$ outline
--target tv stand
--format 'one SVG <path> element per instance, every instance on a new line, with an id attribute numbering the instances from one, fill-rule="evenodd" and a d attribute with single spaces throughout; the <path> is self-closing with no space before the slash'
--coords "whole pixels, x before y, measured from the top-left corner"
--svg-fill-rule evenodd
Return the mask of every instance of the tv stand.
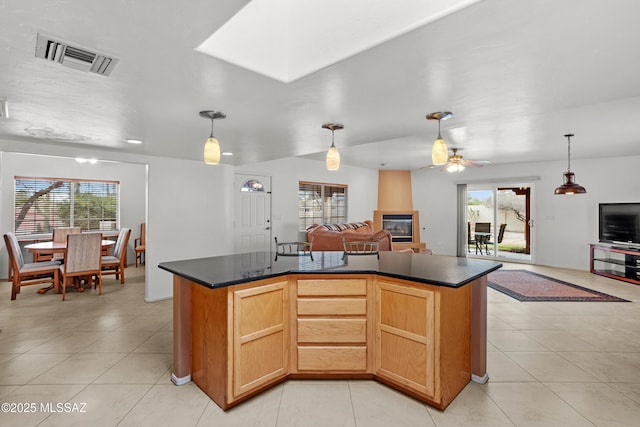
<path id="1" fill-rule="evenodd" d="M 640 249 L 634 248 L 627 248 L 617 245 L 613 246 L 605 244 L 590 244 L 590 272 L 599 275 L 639 285 L 640 285 Z"/>

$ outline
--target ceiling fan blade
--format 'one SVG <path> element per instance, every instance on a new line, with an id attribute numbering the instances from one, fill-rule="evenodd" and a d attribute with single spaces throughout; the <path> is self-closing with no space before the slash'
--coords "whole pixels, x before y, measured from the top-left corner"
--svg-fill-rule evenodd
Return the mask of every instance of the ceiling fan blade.
<path id="1" fill-rule="evenodd" d="M 464 166 L 475 167 L 481 167 L 485 165 L 483 164 L 489 164 L 490 162 L 491 161 L 479 160 L 467 160 L 463 159 L 461 162 Z"/>

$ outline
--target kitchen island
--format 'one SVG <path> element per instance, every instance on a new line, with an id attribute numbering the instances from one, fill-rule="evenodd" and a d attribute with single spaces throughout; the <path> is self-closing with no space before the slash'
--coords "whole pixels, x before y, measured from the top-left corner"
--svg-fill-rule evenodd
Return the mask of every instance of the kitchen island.
<path id="1" fill-rule="evenodd" d="M 435 255 L 389 252 L 365 256 L 344 256 L 342 252 L 314 252 L 313 256 L 283 257 L 267 251 L 160 263 L 159 267 L 174 274 L 174 358 L 172 380 L 178 385 L 193 381 L 213 400 L 225 410 L 288 378 L 371 378 L 443 410 L 470 381 L 486 382 L 486 275 L 502 266 L 496 262 Z"/>

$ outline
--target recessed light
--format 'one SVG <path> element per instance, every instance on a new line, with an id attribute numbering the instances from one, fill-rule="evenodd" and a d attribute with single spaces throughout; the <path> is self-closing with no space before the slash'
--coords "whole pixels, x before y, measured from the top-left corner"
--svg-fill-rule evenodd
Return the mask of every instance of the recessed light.
<path id="1" fill-rule="evenodd" d="M 130 138 L 126 139 L 126 142 L 133 144 L 142 144 L 143 141 L 138 139 L 135 139 Z"/>
<path id="2" fill-rule="evenodd" d="M 221 155 L 226 156 L 231 156 L 234 154 L 231 152 L 222 152 Z"/>
<path id="3" fill-rule="evenodd" d="M 97 159 L 93 158 L 89 159 L 83 158 L 78 157 L 80 158 L 75 158 L 76 162 L 80 163 L 82 164 L 87 162 L 91 164 L 95 164 L 97 163 Z"/>

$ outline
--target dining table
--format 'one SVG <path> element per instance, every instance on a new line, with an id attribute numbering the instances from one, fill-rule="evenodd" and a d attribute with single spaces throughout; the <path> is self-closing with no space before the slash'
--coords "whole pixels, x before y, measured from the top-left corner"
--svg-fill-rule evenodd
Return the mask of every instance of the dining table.
<path id="1" fill-rule="evenodd" d="M 61 242 L 45 241 L 25 245 L 24 247 L 27 251 L 36 255 L 56 253 L 63 253 L 66 251 L 67 241 Z M 103 252 L 110 250 L 111 246 L 115 245 L 115 240 L 103 239 L 101 242 L 101 248 Z M 51 286 L 42 288 L 38 290 L 38 293 L 42 294 L 54 288 L 52 284 Z"/>
<path id="2" fill-rule="evenodd" d="M 480 250 L 480 254 L 483 254 L 483 248 L 484 246 L 486 256 L 487 255 L 489 255 L 488 244 L 489 241 L 491 237 L 492 233 L 488 232 L 474 232 L 476 247 L 476 254 L 478 249 Z"/>

